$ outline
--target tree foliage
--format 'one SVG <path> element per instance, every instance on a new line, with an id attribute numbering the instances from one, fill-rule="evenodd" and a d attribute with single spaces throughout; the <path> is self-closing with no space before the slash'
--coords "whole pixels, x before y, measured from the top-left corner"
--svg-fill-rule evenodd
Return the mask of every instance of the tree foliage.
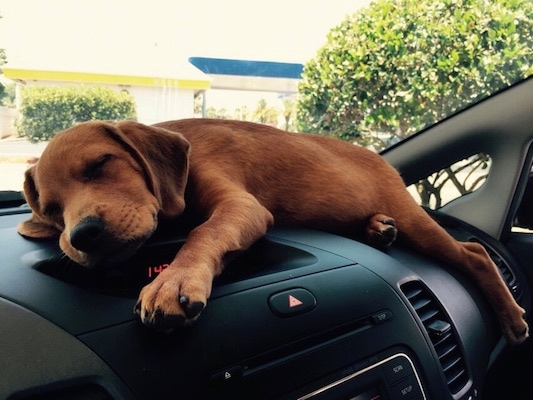
<path id="1" fill-rule="evenodd" d="M 250 111 L 246 105 L 243 106 L 234 110 L 233 114 L 229 112 L 226 108 L 221 108 L 217 109 L 214 107 L 208 107 L 206 111 L 206 118 L 228 119 L 232 119 L 257 122 L 257 123 L 268 124 L 276 126 L 279 118 L 282 113 L 289 112 L 286 110 L 281 110 L 280 108 L 269 106 L 265 99 L 260 99 L 254 109 Z M 284 118 L 289 118 L 291 117 L 284 114 Z M 198 112 L 199 108 L 197 108 Z"/>
<path id="2" fill-rule="evenodd" d="M 286 98 L 282 100 L 282 108 L 281 113 L 283 117 L 283 125 L 279 128 L 289 131 L 297 131 L 296 120 L 297 104 L 293 98 Z"/>
<path id="3" fill-rule="evenodd" d="M 298 122 L 300 131 L 323 133 L 382 149 L 388 139 L 403 138 L 471 103 L 474 98 L 494 92 L 533 73 L 533 3 L 529 0 L 376 0 L 369 7 L 356 12 L 330 31 L 327 43 L 304 68 L 303 78 L 299 88 Z"/>
<path id="4" fill-rule="evenodd" d="M 253 112 L 251 118 L 252 121 L 264 124 L 276 124 L 280 113 L 277 108 L 268 106 L 266 99 L 262 99 L 258 101 L 256 108 Z"/>
<path id="5" fill-rule="evenodd" d="M 0 91 L 0 106 L 3 106 L 13 108 L 15 107 L 16 91 L 16 84 L 14 83 L 9 83 L 4 85 Z"/>
<path id="6" fill-rule="evenodd" d="M 24 88 L 21 92 L 21 107 L 20 111 L 22 118 L 17 127 L 19 135 L 27 137 L 30 141 L 35 142 L 49 140 L 58 132 L 68 128 L 78 123 L 91 120 L 111 120 L 134 119 L 136 115 L 134 98 L 126 92 L 117 92 L 109 88 L 92 86 L 31 86 Z"/>

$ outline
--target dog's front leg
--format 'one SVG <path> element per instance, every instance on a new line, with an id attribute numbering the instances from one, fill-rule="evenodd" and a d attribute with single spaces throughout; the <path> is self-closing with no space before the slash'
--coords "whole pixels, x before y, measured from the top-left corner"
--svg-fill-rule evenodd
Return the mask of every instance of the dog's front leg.
<path id="1" fill-rule="evenodd" d="M 246 249 L 264 234 L 273 223 L 273 215 L 252 196 L 241 194 L 218 203 L 208 220 L 193 230 L 188 236 L 185 244 L 168 267 L 151 283 L 142 289 L 135 310 L 144 324 L 162 331 L 170 331 L 179 326 L 187 325 L 196 320 L 205 306 L 210 295 L 213 279 L 222 272 L 225 257 L 230 253 Z"/>

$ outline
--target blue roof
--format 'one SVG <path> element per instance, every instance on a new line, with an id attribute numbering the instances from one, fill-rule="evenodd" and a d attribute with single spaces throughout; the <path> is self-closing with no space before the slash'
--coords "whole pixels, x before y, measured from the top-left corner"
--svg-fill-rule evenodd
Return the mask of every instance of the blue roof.
<path id="1" fill-rule="evenodd" d="M 206 74 L 217 75 L 249 76 L 258 77 L 300 79 L 303 69 L 303 65 L 296 63 L 288 63 L 265 61 L 257 61 L 213 58 L 195 57 L 190 57 L 189 62 Z"/>

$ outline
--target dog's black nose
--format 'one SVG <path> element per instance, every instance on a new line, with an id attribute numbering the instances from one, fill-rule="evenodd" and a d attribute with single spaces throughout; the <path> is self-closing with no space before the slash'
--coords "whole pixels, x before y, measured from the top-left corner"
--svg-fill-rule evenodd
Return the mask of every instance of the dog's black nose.
<path id="1" fill-rule="evenodd" d="M 105 227 L 103 221 L 99 218 L 93 217 L 89 217 L 80 221 L 71 232 L 70 237 L 71 245 L 77 249 L 84 252 L 89 252 L 98 248 L 102 243 L 104 235 L 104 229 Z"/>

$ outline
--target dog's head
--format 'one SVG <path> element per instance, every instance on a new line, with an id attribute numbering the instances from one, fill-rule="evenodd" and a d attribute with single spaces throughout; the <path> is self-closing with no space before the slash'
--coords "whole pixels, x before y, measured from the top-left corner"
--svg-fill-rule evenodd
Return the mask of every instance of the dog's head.
<path id="1" fill-rule="evenodd" d="M 185 206 L 184 195 L 188 172 L 189 143 L 181 134 L 131 121 L 115 122 L 92 121 L 77 125 L 58 134 L 49 143 L 36 165 L 29 168 L 25 174 L 24 191 L 26 199 L 32 210 L 32 217 L 18 225 L 18 232 L 25 237 L 40 239 L 58 237 L 60 246 L 64 253 L 77 263 L 87 266 L 126 259 L 153 233 L 157 226 L 158 216 L 174 217 L 181 214 Z"/>

